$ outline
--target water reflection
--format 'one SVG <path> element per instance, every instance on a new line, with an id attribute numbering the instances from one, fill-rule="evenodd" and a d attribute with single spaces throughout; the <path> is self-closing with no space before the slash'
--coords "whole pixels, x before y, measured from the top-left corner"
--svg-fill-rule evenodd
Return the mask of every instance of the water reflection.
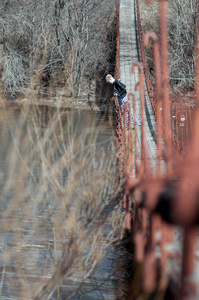
<path id="1" fill-rule="evenodd" d="M 109 117 L 104 119 L 99 114 L 82 111 L 74 111 L 45 107 L 30 106 L 25 108 L 1 109 L 0 114 L 0 184 L 1 190 L 0 223 L 0 260 L 1 276 L 0 283 L 1 299 L 115 299 L 115 290 L 114 281 L 116 281 L 115 262 L 117 255 L 113 249 L 112 244 L 117 242 L 122 232 L 122 219 L 119 208 L 115 199 L 118 195 L 120 187 L 120 180 L 116 162 L 116 148 L 113 129 Z"/>

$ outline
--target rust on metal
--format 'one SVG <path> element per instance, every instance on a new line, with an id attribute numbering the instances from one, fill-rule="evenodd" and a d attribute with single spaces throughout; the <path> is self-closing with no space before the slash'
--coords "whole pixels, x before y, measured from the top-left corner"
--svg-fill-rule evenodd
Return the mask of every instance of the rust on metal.
<path id="1" fill-rule="evenodd" d="M 124 187 L 123 206 L 126 211 L 126 229 L 132 233 L 132 238 L 135 248 L 135 260 L 136 266 L 135 271 L 140 279 L 139 291 L 135 292 L 137 299 L 142 292 L 149 297 L 156 292 L 164 296 L 171 274 L 168 270 L 168 266 L 171 261 L 178 260 L 181 278 L 178 282 L 180 286 L 178 299 L 199 299 L 199 287 L 197 275 L 196 253 L 198 240 L 197 235 L 199 223 L 199 109 L 199 20 L 197 16 L 195 88 L 197 100 L 197 109 L 190 105 L 171 103 L 171 95 L 169 67 L 168 63 L 169 57 L 168 28 L 168 0 L 160 0 L 159 4 L 160 26 L 160 39 L 152 32 L 147 32 L 143 37 L 140 19 L 139 1 L 136 0 L 138 31 L 142 63 L 138 62 L 132 64 L 131 69 L 132 74 L 138 68 L 138 81 L 134 88 L 139 94 L 141 111 L 136 113 L 135 97 L 134 93 L 128 93 L 128 104 L 124 107 L 120 107 L 117 97 L 114 98 L 117 112 L 117 122 L 116 135 L 120 155 L 119 160 L 122 167 L 121 169 L 126 179 Z M 157 144 L 157 159 L 158 163 L 156 171 L 152 174 L 146 146 L 145 109 L 145 83 L 155 119 L 157 128 L 156 140 Z M 133 130 L 127 130 L 126 118 L 131 119 L 131 112 L 133 108 L 135 116 L 139 112 L 142 118 L 141 133 L 141 148 L 138 141 L 139 131 L 135 125 Z M 151 44 L 153 52 L 155 79 L 155 87 L 152 83 L 151 76 L 147 64 L 145 49 Z M 183 242 L 181 246 L 176 247 L 176 236 L 181 236 L 176 229 L 176 225 L 181 228 Z M 117 44 L 116 68 L 119 75 L 119 44 Z M 145 0 L 148 5 L 152 4 L 153 0 Z M 199 0 L 198 0 L 197 12 L 199 16 Z M 119 30 L 117 40 L 119 40 Z"/>

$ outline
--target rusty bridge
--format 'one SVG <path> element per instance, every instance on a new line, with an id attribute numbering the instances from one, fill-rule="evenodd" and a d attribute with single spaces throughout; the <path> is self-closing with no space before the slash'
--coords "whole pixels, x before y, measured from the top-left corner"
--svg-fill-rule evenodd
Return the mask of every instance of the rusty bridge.
<path id="1" fill-rule="evenodd" d="M 118 104 L 118 98 L 114 99 L 116 104 L 117 112 L 117 126 L 116 130 L 119 153 L 118 159 L 120 166 L 126 177 L 126 181 L 124 189 L 123 203 L 126 213 L 126 229 L 130 232 L 135 248 L 135 265 L 134 276 L 131 283 L 128 299 L 163 299 L 169 287 L 173 298 L 167 299 L 199 299 L 199 250 L 198 235 L 199 213 L 199 108 L 186 105 L 171 104 L 171 91 L 169 79 L 168 52 L 168 22 L 167 18 L 168 0 L 159 0 L 160 28 L 160 38 L 151 31 L 143 35 L 140 19 L 139 0 L 121 0 L 119 6 L 118 15 L 116 71 L 115 76 L 127 85 L 129 109 L 121 109 Z M 152 47 L 154 60 L 155 80 L 155 87 L 151 81 L 151 77 L 147 66 L 145 48 Z M 125 124 L 128 110 L 129 116 L 133 107 L 135 115 L 142 118 L 142 125 L 127 130 Z M 199 54 L 199 25 L 197 29 L 196 53 L 196 97 L 199 102 L 199 64 L 198 60 Z M 147 0 L 147 5 L 154 1 Z"/>

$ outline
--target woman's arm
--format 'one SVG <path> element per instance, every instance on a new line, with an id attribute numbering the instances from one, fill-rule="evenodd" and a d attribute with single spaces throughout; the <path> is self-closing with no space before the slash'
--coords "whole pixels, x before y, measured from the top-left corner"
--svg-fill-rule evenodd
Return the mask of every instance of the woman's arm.
<path id="1" fill-rule="evenodd" d="M 126 91 L 126 85 L 116 79 L 115 78 L 115 82 L 116 88 L 119 87 L 119 90 L 124 91 Z"/>
<path id="2" fill-rule="evenodd" d="M 114 85 L 114 91 L 117 95 L 119 99 L 123 98 L 127 93 L 126 89 L 126 85 L 122 83 L 117 80 L 115 80 Z"/>

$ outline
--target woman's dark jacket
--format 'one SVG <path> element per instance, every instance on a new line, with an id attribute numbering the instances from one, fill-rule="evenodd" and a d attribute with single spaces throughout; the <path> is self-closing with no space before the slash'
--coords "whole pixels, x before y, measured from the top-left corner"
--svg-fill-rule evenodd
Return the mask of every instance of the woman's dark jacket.
<path id="1" fill-rule="evenodd" d="M 126 87 L 126 85 L 122 83 L 116 79 L 115 79 L 113 88 L 114 92 L 118 95 L 119 100 L 123 99 L 127 94 Z"/>

